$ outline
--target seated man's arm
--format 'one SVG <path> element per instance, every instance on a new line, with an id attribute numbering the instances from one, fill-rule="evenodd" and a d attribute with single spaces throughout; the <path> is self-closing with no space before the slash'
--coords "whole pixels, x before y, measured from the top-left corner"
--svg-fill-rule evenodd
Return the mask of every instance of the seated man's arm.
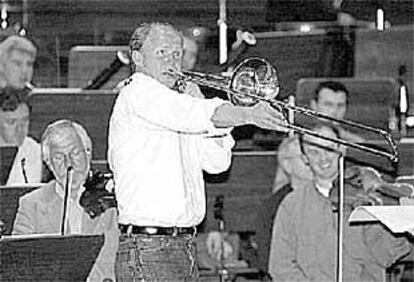
<path id="1" fill-rule="evenodd" d="M 401 258 L 405 256 L 412 251 L 412 247 L 408 240 L 404 236 L 399 237 L 393 234 L 386 229 L 383 225 L 379 224 L 375 224 L 373 225 L 369 225 L 364 228 L 364 237 L 365 243 L 369 251 L 371 259 L 376 263 L 382 267 L 386 268 L 390 266 L 394 263 Z"/>
<path id="2" fill-rule="evenodd" d="M 35 211 L 35 204 L 25 197 L 24 196 L 20 198 L 19 202 L 19 206 L 14 223 L 12 234 L 15 235 L 29 234 L 33 234 L 36 233 L 35 224 L 35 217 L 34 219 Z"/>

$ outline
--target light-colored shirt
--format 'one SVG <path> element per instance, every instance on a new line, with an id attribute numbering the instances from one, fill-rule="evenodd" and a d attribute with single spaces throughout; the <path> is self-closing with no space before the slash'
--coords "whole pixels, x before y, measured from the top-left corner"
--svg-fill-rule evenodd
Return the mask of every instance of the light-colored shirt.
<path id="1" fill-rule="evenodd" d="M 201 222 L 205 214 L 205 191 L 202 171 L 217 173 L 224 171 L 231 165 L 231 149 L 234 145 L 234 141 L 228 133 L 216 128 L 210 120 L 216 108 L 227 102 L 220 99 L 199 99 L 186 94 L 181 94 L 168 88 L 152 78 L 140 73 L 134 73 L 126 86 L 122 88 L 114 106 L 109 128 L 108 159 L 110 167 L 114 174 L 116 196 L 118 203 L 120 223 L 144 226 L 193 226 Z"/>
<path id="2" fill-rule="evenodd" d="M 11 168 L 7 182 L 7 186 L 8 185 L 27 183 L 40 183 L 42 175 L 42 166 L 41 147 L 35 140 L 30 137 L 25 137 L 23 144 L 19 148 L 14 160 L 12 168 Z"/>
<path id="3" fill-rule="evenodd" d="M 328 187 L 324 187 L 315 183 L 315 186 L 318 191 L 325 197 L 328 198 L 330 194 L 331 190 L 333 187 L 332 182 L 331 185 Z"/>
<path id="4" fill-rule="evenodd" d="M 80 205 L 79 200 L 85 188 L 82 186 L 81 188 L 77 190 L 76 196 L 74 195 L 70 195 L 68 199 L 68 214 L 66 215 L 68 220 L 68 228 L 69 234 L 82 234 L 82 217 L 84 213 L 83 209 Z M 56 184 L 55 189 L 58 196 L 64 201 L 64 188 L 62 187 L 57 183 Z"/>
<path id="5" fill-rule="evenodd" d="M 15 218 L 12 235 L 35 234 L 60 234 L 62 217 L 63 217 L 63 190 L 61 187 L 57 188 L 58 184 L 54 180 L 41 187 L 20 197 L 18 210 Z M 75 220 L 74 215 L 70 215 L 73 221 L 69 225 L 69 233 L 74 234 L 94 235 L 101 234 L 105 234 L 104 244 L 89 274 L 87 281 L 104 281 L 105 277 L 115 281 L 115 265 L 116 253 L 119 241 L 119 234 L 117 222 L 117 212 L 115 208 L 110 208 L 96 218 L 91 219 L 86 212 L 79 214 L 79 218 Z M 78 197 L 83 192 L 79 190 Z M 81 230 L 76 230 L 81 227 Z M 70 229 L 76 229 L 75 231 Z"/>

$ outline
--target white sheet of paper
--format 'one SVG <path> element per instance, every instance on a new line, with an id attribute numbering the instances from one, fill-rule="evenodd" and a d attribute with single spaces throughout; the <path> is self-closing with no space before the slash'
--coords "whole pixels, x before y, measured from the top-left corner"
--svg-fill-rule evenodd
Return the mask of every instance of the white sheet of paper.
<path id="1" fill-rule="evenodd" d="M 361 206 L 356 208 L 351 214 L 349 218 L 349 222 L 360 222 L 375 221 L 379 221 L 390 229 L 393 233 L 414 232 L 414 206 L 404 206 L 396 205 L 394 206 Z"/>

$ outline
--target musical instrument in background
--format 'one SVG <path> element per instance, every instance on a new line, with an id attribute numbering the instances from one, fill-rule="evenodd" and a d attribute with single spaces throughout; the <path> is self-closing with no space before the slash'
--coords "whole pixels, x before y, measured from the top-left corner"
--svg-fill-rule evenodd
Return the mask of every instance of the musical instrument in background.
<path id="1" fill-rule="evenodd" d="M 79 201 L 81 206 L 83 207 L 85 211 L 90 217 L 90 218 L 94 218 L 105 212 L 108 208 L 117 207 L 117 203 L 114 192 L 112 187 L 111 191 L 107 190 L 107 185 L 111 185 L 112 178 L 112 174 L 106 174 L 99 171 L 90 171 L 88 177 L 85 182 L 84 186 L 85 190 L 82 194 Z"/>
<path id="2" fill-rule="evenodd" d="M 344 199 L 345 205 L 352 209 L 358 206 L 365 205 L 399 205 L 399 199 L 401 198 L 414 196 L 414 188 L 411 184 L 405 183 L 390 183 L 383 180 L 380 173 L 376 170 L 370 167 L 353 166 L 345 170 Z M 338 186 L 336 182 L 329 197 L 334 206 L 337 206 L 338 202 Z"/>

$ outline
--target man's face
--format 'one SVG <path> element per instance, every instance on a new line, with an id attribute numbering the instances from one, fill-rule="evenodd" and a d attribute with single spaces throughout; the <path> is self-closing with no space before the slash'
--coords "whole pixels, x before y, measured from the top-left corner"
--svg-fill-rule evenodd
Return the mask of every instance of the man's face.
<path id="1" fill-rule="evenodd" d="M 142 55 L 142 71 L 168 87 L 173 87 L 177 78 L 165 73 L 166 71 L 171 70 L 181 71 L 182 65 L 182 58 L 183 54 L 182 39 L 178 33 L 170 28 L 166 27 L 155 27 L 151 29 L 140 51 Z"/>
<path id="2" fill-rule="evenodd" d="M 84 146 L 79 137 L 74 130 L 68 128 L 64 134 L 55 138 L 52 137 L 49 148 L 50 158 L 49 166 L 55 176 L 58 183 L 64 188 L 67 180 L 67 173 L 68 167 L 73 167 L 72 176 L 72 190 L 77 190 L 84 182 L 87 176 L 89 169 L 89 160 Z"/>
<path id="3" fill-rule="evenodd" d="M 16 88 L 20 89 L 24 88 L 26 83 L 31 81 L 33 75 L 33 71 L 34 59 L 32 55 L 26 52 L 18 50 L 12 50 L 9 54 L 4 63 L 3 70 L 4 76 L 8 85 Z"/>
<path id="4" fill-rule="evenodd" d="M 322 88 L 319 92 L 317 101 L 313 100 L 311 102 L 311 108 L 316 111 L 326 114 L 334 118 L 339 119 L 343 119 L 345 115 L 346 111 L 346 93 L 342 91 L 333 92 L 333 90 L 326 88 Z"/>
<path id="5" fill-rule="evenodd" d="M 303 146 L 304 152 L 309 162 L 309 165 L 314 174 L 314 177 L 320 180 L 326 180 L 333 181 L 336 177 L 338 173 L 338 167 L 339 149 L 338 145 L 332 142 L 322 139 L 317 138 L 312 136 L 305 136 L 304 139 Z M 327 127 L 323 127 L 315 131 L 325 136 L 333 138 L 337 138 L 336 134 L 331 129 Z"/>
<path id="6" fill-rule="evenodd" d="M 13 146 L 21 146 L 25 138 L 28 134 L 29 124 L 29 107 L 25 104 L 19 104 L 16 110 L 12 111 L 6 111 L 0 110 L 0 140 L 5 144 Z"/>

